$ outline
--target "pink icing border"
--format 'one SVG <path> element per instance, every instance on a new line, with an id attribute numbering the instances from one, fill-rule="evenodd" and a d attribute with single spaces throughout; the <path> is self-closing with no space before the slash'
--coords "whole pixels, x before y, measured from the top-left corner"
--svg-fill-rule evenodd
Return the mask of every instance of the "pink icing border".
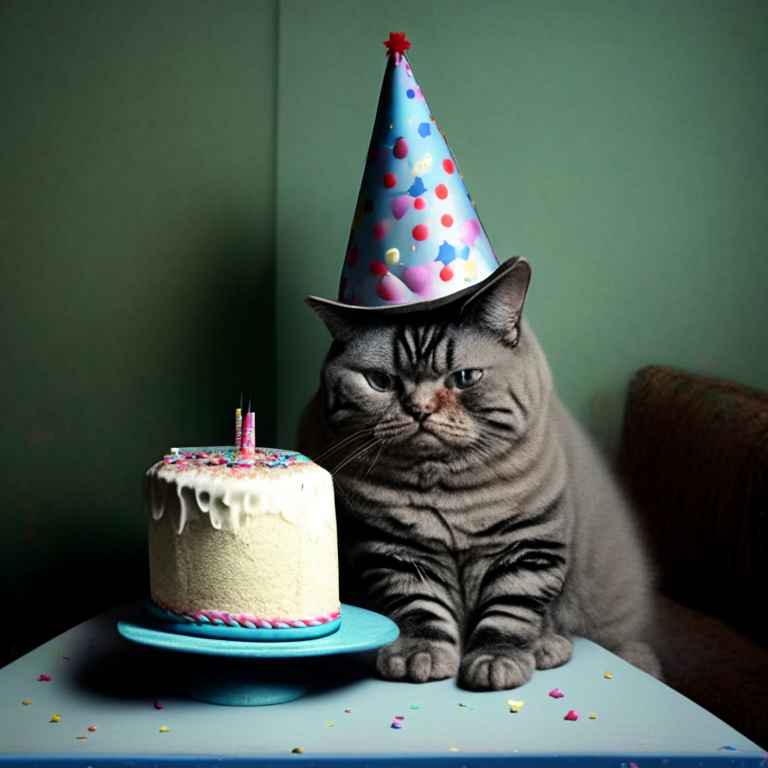
<path id="1" fill-rule="evenodd" d="M 341 615 L 340 611 L 334 611 L 314 618 L 295 620 L 275 618 L 267 619 L 250 614 L 234 614 L 226 612 L 206 610 L 187 613 L 181 613 L 161 606 L 165 610 L 188 621 L 193 621 L 199 624 L 211 624 L 216 625 L 220 622 L 227 626 L 233 627 L 238 626 L 248 629 L 256 628 L 268 629 L 302 628 L 322 625 L 337 620 Z"/>

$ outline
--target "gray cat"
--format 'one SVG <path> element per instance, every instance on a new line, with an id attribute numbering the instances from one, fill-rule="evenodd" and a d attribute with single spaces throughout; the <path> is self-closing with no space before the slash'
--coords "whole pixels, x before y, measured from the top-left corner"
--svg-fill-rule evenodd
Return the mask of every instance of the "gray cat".
<path id="1" fill-rule="evenodd" d="M 437 308 L 412 312 L 405 304 L 394 311 L 354 308 L 312 297 L 306 299 L 334 337 L 322 369 L 320 389 L 303 413 L 299 427 L 299 449 L 335 474 L 344 600 L 379 610 L 399 624 L 400 638 L 379 651 L 375 665 L 385 679 L 422 682 L 458 676 L 460 686 L 475 690 L 509 689 L 525 683 L 535 671 L 564 664 L 572 654 L 572 635 L 587 637 L 655 676 L 660 674 L 657 658 L 645 639 L 651 619 L 652 593 L 650 574 L 629 506 L 596 450 L 555 395 L 545 355 L 521 314 L 531 272 L 527 260 L 516 258 L 504 263 L 481 287 Z"/>

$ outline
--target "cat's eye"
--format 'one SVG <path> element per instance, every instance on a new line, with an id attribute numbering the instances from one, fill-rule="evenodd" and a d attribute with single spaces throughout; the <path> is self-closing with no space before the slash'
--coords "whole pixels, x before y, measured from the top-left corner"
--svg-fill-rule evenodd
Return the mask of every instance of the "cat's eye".
<path id="1" fill-rule="evenodd" d="M 481 379 L 483 372 L 479 369 L 463 369 L 452 375 L 453 385 L 462 389 L 470 387 L 476 384 Z"/>
<path id="2" fill-rule="evenodd" d="M 382 371 L 376 370 L 370 370 L 365 372 L 365 376 L 370 386 L 377 391 L 387 391 L 393 388 L 394 384 L 394 380 L 392 376 Z"/>

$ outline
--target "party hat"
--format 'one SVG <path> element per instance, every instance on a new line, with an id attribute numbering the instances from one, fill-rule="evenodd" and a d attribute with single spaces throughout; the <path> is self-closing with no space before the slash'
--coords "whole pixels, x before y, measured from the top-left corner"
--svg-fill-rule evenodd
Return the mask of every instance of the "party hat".
<path id="1" fill-rule="evenodd" d="M 370 308 L 398 306 L 416 303 L 441 304 L 481 283 L 497 269 L 499 264 L 476 212 L 474 202 L 467 191 L 453 155 L 429 108 L 405 53 L 412 46 L 402 33 L 392 33 L 386 43 L 388 59 L 370 145 L 341 276 L 339 302 L 347 305 Z"/>

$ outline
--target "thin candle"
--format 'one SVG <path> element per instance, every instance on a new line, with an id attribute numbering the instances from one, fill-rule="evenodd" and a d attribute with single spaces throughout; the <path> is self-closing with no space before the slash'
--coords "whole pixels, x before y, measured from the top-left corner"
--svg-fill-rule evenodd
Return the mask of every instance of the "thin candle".
<path id="1" fill-rule="evenodd" d="M 235 416 L 235 445 L 238 450 L 241 448 L 242 438 L 242 404 L 243 396 L 241 392 L 240 399 L 240 406 L 236 409 Z"/>
<path id="2" fill-rule="evenodd" d="M 241 453 L 245 456 L 253 456 L 255 452 L 255 415 L 251 410 L 246 414 L 244 424 Z"/>

